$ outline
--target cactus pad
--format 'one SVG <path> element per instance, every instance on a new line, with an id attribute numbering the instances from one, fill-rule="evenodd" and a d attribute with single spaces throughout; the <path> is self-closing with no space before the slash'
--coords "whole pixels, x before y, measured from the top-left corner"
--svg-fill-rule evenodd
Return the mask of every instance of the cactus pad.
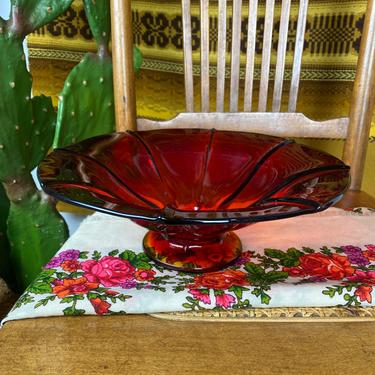
<path id="1" fill-rule="evenodd" d="M 19 290 L 23 289 L 36 275 L 42 266 L 58 249 L 67 236 L 67 227 L 57 212 L 54 203 L 42 193 L 38 192 L 29 174 L 45 156 L 52 143 L 55 129 L 55 116 L 51 99 L 43 96 L 32 98 L 32 79 L 27 69 L 22 43 L 26 34 L 47 23 L 67 9 L 73 0 L 11 0 L 11 19 L 6 22 L 0 18 L 0 48 L 2 55 L 0 62 L 0 178 L 11 204 L 0 194 L 0 231 L 3 231 L 4 220 L 9 208 L 9 215 L 7 219 L 7 231 L 10 247 L 10 263 L 13 272 L 16 276 Z M 6 263 L 6 250 L 1 249 L 0 262 Z M 3 236 L 0 245 L 6 244 Z"/>
<path id="2" fill-rule="evenodd" d="M 108 47 L 111 33 L 110 4 L 108 0 L 83 0 L 90 27 L 98 45 L 98 51 L 96 55 L 90 53 L 86 55 L 79 65 L 75 67 L 67 79 L 60 97 L 57 122 L 57 129 L 54 141 L 54 147 L 63 147 L 90 137 L 107 133 L 114 131 L 115 126 L 112 61 Z M 134 61 L 135 71 L 139 70 L 142 63 L 142 56 L 139 50 L 134 48 Z"/>
<path id="3" fill-rule="evenodd" d="M 108 46 L 110 40 L 111 34 L 111 22 L 109 0 L 84 0 L 84 7 L 90 26 L 91 31 L 98 45 Z"/>
<path id="4" fill-rule="evenodd" d="M 8 233 L 11 248 L 10 257 L 19 288 L 24 290 L 41 270 L 41 267 L 49 261 L 61 246 L 68 236 L 68 230 L 62 218 L 56 211 L 52 210 L 50 205 L 47 200 L 44 200 L 44 195 L 40 195 L 36 193 L 26 199 L 16 203 L 12 202 L 8 219 Z"/>
<path id="5" fill-rule="evenodd" d="M 65 83 L 64 88 L 60 96 L 57 124 L 57 129 L 54 143 L 54 147 L 63 147 L 89 137 L 113 131 L 114 125 L 113 91 L 112 70 L 112 61 L 110 56 L 101 57 L 95 54 L 86 54 L 83 60 L 73 69 Z"/>
<path id="6" fill-rule="evenodd" d="M 24 36 L 32 32 L 38 28 L 54 20 L 57 16 L 66 11 L 73 1 L 74 0 L 11 0 L 13 19 L 11 28 L 15 34 Z"/>
<path id="7" fill-rule="evenodd" d="M 9 251 L 10 253 L 9 242 L 7 236 L 7 227 L 6 223 L 9 211 L 9 201 L 1 184 L 0 185 L 0 276 L 8 282 L 12 282 L 11 273 L 11 268 L 9 258 Z"/>

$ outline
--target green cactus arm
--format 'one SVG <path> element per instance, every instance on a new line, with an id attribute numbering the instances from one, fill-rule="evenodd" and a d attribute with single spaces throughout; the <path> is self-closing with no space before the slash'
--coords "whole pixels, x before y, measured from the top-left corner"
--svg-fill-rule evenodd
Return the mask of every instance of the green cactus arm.
<path id="1" fill-rule="evenodd" d="M 110 7 L 108 0 L 83 0 L 90 27 L 98 45 L 98 55 L 87 54 L 78 66 L 74 68 L 67 79 L 60 97 L 57 120 L 57 127 L 54 142 L 54 147 L 63 147 L 90 137 L 111 132 L 115 130 L 113 79 L 112 61 L 108 48 L 111 32 Z M 139 71 L 142 63 L 142 54 L 138 48 L 134 48 L 134 63 L 135 71 Z"/>
<path id="2" fill-rule="evenodd" d="M 113 131 L 115 122 L 114 117 L 113 92 L 112 71 L 112 62 L 110 56 L 101 57 L 94 54 L 86 54 L 82 62 L 75 67 L 66 81 L 60 97 L 57 121 L 57 129 L 54 142 L 54 147 L 63 147 L 87 138 L 98 135 L 108 133 Z"/>
<path id="3" fill-rule="evenodd" d="M 0 51 L 6 51 L 7 58 L 0 59 L 0 100 L 0 181 L 8 181 L 14 178 L 14 174 L 21 174 L 27 171 L 31 172 L 44 157 L 52 143 L 55 126 L 55 116 L 51 99 L 44 97 L 31 98 L 31 91 L 32 79 L 26 68 L 24 53 L 21 42 L 0 34 Z"/>
<path id="4" fill-rule="evenodd" d="M 29 155 L 30 159 L 31 170 L 35 168 L 43 159 L 52 145 L 56 127 L 56 114 L 54 110 L 51 98 L 41 95 L 43 96 L 32 97 L 33 125 L 33 129 L 30 140 L 30 151 Z"/>
<path id="5" fill-rule="evenodd" d="M 84 7 L 92 33 L 100 49 L 101 48 L 107 48 L 110 40 L 111 32 L 111 25 L 110 6 L 108 0 L 84 0 Z"/>
<path id="6" fill-rule="evenodd" d="M 7 57 L 0 59 L 0 124 L 0 182 L 9 179 L 21 168 L 27 169 L 29 161 L 28 151 L 26 145 L 30 142 L 30 138 L 33 126 L 32 121 L 31 92 L 31 77 L 26 68 L 22 42 L 9 37 L 4 33 L 0 35 L 0 49 Z"/>
<path id="7" fill-rule="evenodd" d="M 33 280 L 41 270 L 41 267 L 48 262 L 62 245 L 67 237 L 68 233 L 67 227 L 64 221 L 57 211 L 52 209 L 48 201 L 44 199 L 43 195 L 36 193 L 31 195 L 19 202 L 11 202 L 8 220 L 8 236 L 11 240 L 10 247 L 11 245 L 10 257 L 17 282 L 19 290 L 25 289 Z"/>
<path id="8" fill-rule="evenodd" d="M 9 257 L 10 249 L 9 243 L 7 235 L 7 224 L 6 224 L 9 211 L 9 207 L 10 203 L 5 193 L 3 186 L 0 183 L 0 276 L 8 282 L 13 283 L 11 268 L 10 261 Z"/>
<path id="9" fill-rule="evenodd" d="M 59 15 L 66 11 L 74 0 L 11 0 L 11 12 L 10 31 L 23 37 L 55 19 Z"/>

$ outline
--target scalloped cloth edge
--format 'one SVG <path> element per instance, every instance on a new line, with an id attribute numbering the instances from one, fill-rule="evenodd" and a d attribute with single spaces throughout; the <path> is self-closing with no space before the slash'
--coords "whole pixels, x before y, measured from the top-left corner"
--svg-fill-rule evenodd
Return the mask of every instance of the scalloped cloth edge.
<path id="1" fill-rule="evenodd" d="M 150 314 L 150 316 L 160 319 L 178 321 L 225 322 L 232 322 L 236 323 L 243 322 L 316 322 L 354 322 L 375 321 L 375 307 L 296 307 L 290 308 L 287 307 L 283 308 L 261 308 L 243 309 L 227 311 L 213 310 L 197 311 Z"/>

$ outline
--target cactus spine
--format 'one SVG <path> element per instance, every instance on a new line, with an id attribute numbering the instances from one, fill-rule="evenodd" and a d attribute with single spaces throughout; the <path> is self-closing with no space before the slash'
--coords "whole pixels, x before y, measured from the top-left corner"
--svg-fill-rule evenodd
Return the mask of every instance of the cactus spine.
<path id="1" fill-rule="evenodd" d="M 50 98 L 44 96 L 32 97 L 32 78 L 27 70 L 22 43 L 26 35 L 55 18 L 69 7 L 73 0 L 11 0 L 11 16 L 9 22 L 0 18 L 0 49 L 3 56 L 0 60 L 0 177 L 10 202 L 9 213 L 7 221 L 7 230 L 10 247 L 10 258 L 19 289 L 25 288 L 67 237 L 66 225 L 55 209 L 53 201 L 37 190 L 32 180 L 30 173 L 46 155 L 52 143 L 55 129 L 55 115 Z"/>

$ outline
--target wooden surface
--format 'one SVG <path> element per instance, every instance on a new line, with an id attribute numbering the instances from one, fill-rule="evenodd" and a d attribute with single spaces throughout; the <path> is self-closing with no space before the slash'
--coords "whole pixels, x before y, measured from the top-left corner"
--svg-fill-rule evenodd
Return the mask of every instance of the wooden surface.
<path id="1" fill-rule="evenodd" d="M 348 134 L 344 150 L 344 161 L 352 167 L 351 180 L 351 189 L 360 190 L 361 186 L 366 158 L 366 154 L 373 110 L 375 98 L 375 4 L 375 0 L 369 0 L 367 10 L 365 14 L 365 21 L 360 50 L 356 78 L 354 84 L 349 120 L 349 125 Z"/>
<path id="2" fill-rule="evenodd" d="M 247 43 L 246 68 L 245 78 L 244 97 L 244 112 L 250 112 L 252 108 L 253 89 L 254 77 L 255 56 L 256 50 L 256 34 L 257 22 L 258 0 L 254 0 L 249 2 L 248 25 Z"/>
<path id="3" fill-rule="evenodd" d="M 284 0 L 282 3 L 280 23 L 279 32 L 279 38 L 277 50 L 277 58 L 275 75 L 273 95 L 272 108 L 272 112 L 279 112 L 281 107 L 282 94 L 285 65 L 286 51 L 288 39 L 289 18 L 290 14 L 291 0 Z"/>
<path id="4" fill-rule="evenodd" d="M 135 87 L 133 61 L 133 36 L 131 18 L 131 0 L 111 0 L 112 43 L 113 64 L 114 90 L 115 104 L 116 126 L 116 131 L 124 131 L 130 129 L 135 131 L 136 122 Z"/>
<path id="5" fill-rule="evenodd" d="M 210 101 L 209 95 L 210 91 L 209 70 L 209 0 L 201 0 L 200 4 L 201 34 L 201 49 L 200 47 L 201 55 L 201 112 L 210 112 L 210 107 L 209 109 Z"/>
<path id="6" fill-rule="evenodd" d="M 347 209 L 358 207 L 362 207 L 375 208 L 375 198 L 366 193 L 362 191 L 355 191 L 351 190 L 346 192 L 344 198 L 336 204 L 336 207 Z"/>
<path id="7" fill-rule="evenodd" d="M 311 120 L 301 113 L 268 113 L 264 112 L 230 113 L 220 113 L 216 112 L 206 113 L 199 112 L 195 113 L 180 113 L 174 118 L 168 121 L 157 121 L 146 119 L 137 119 L 137 130 L 145 130 L 175 128 L 197 128 L 239 131 L 245 131 L 265 134 L 283 137 L 316 138 L 345 138 L 347 132 L 348 122 L 348 118 L 341 118 L 319 122 Z"/>
<path id="8" fill-rule="evenodd" d="M 307 17 L 308 9 L 308 0 L 300 0 L 298 20 L 297 24 L 296 39 L 293 64 L 292 75 L 290 87 L 289 99 L 288 108 L 288 112 L 295 112 L 296 110 L 298 95 L 300 78 L 302 59 L 303 52 L 304 46 L 304 38 L 306 26 Z"/>
<path id="9" fill-rule="evenodd" d="M 373 375 L 375 362 L 375 323 L 314 323 L 310 324 L 298 323 L 264 323 L 260 324 L 185 322 L 171 322 L 140 315 L 134 316 L 68 318 L 46 318 L 7 323 L 0 333 L 0 373 L 4 375 L 59 374 L 138 374 L 275 374 L 303 375 L 312 374 L 350 374 Z"/>
<path id="10" fill-rule="evenodd" d="M 216 112 L 224 112 L 225 92 L 225 78 L 226 56 L 226 42 L 227 20 L 227 0 L 219 0 L 218 9 L 218 29 L 217 62 L 217 80 L 216 103 Z"/>
<path id="11" fill-rule="evenodd" d="M 231 66 L 230 85 L 230 89 L 229 112 L 237 112 L 238 110 L 239 85 L 240 71 L 241 37 L 241 28 L 242 6 L 242 0 L 239 0 L 233 3 L 232 26 Z"/>
<path id="12" fill-rule="evenodd" d="M 266 11 L 265 15 L 264 28 L 262 50 L 262 54 L 261 73 L 259 95 L 258 108 L 258 112 L 265 112 L 267 109 L 267 101 L 269 81 L 270 63 L 271 59 L 272 43 L 273 21 L 275 0 L 266 0 Z"/>
<path id="13" fill-rule="evenodd" d="M 186 112 L 194 112 L 194 97 L 193 74 L 192 45 L 191 34 L 191 11 L 190 0 L 182 0 L 182 11 L 183 33 L 184 62 L 184 70 L 185 90 Z"/>
<path id="14" fill-rule="evenodd" d="M 167 321 L 143 315 L 130 316 L 43 318 L 8 322 L 0 332 L 0 375 L 67 374 L 161 374 L 261 374 L 315 375 L 350 374 L 373 375 L 375 363 L 375 324 L 371 322 L 341 323 L 220 323 Z M 348 192 L 341 205 L 345 207 L 368 206 L 375 208 L 375 200 L 363 192 Z"/>

